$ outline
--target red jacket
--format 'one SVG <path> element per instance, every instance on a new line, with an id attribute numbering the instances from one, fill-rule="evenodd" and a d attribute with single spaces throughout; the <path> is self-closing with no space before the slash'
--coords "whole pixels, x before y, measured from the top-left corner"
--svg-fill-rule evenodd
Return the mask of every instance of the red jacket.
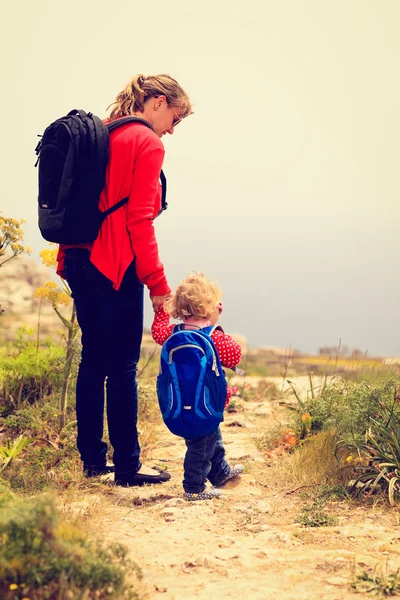
<path id="1" fill-rule="evenodd" d="M 158 248 L 154 230 L 153 221 L 161 207 L 161 189 L 159 178 L 164 156 L 164 148 L 162 142 L 154 132 L 146 126 L 136 123 L 122 126 L 110 134 L 109 159 L 107 167 L 105 187 L 100 197 L 99 208 L 103 211 L 113 206 L 123 198 L 129 196 L 128 204 L 117 210 L 106 218 L 96 239 L 93 243 L 78 246 L 91 249 L 91 262 L 109 279 L 113 282 L 115 289 L 119 289 L 124 275 L 131 262 L 136 258 L 136 269 L 139 280 L 149 288 L 151 296 L 165 295 L 170 293 L 163 266 L 158 255 Z M 72 246 L 60 245 L 57 259 L 58 263 L 57 273 L 63 277 L 65 249 Z"/>

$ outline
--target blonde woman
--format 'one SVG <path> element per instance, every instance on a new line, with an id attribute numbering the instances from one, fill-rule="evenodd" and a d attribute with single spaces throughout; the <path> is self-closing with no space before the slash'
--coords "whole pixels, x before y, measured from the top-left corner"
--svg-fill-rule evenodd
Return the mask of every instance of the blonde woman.
<path id="1" fill-rule="evenodd" d="M 60 246 L 58 257 L 58 273 L 67 280 L 72 290 L 82 334 L 82 355 L 76 389 L 76 407 L 78 426 L 77 444 L 81 457 L 85 474 L 90 477 L 114 471 L 116 485 L 133 486 L 148 483 L 162 483 L 170 478 L 169 473 L 156 471 L 141 464 L 137 428 L 138 400 L 136 375 L 143 329 L 143 286 L 147 285 L 155 312 L 171 292 L 159 257 L 153 222 L 162 209 L 161 200 L 160 173 L 164 156 L 164 149 L 161 139 L 165 134 L 173 134 L 176 126 L 192 112 L 190 100 L 178 82 L 168 75 L 137 75 L 131 79 L 112 104 L 108 122 L 127 116 L 136 116 L 145 120 L 150 127 L 140 123 L 125 124 L 110 133 L 109 156 L 105 187 L 100 197 L 99 207 L 103 212 L 114 206 L 124 197 L 129 196 L 127 205 L 113 212 L 103 223 L 97 238 L 92 244 Z M 108 427 L 115 468 L 106 464 L 107 445 L 103 439 L 104 403 L 104 382 L 108 383 L 106 393 Z"/>
<path id="2" fill-rule="evenodd" d="M 152 327 L 152 337 L 160 345 L 164 344 L 173 333 L 183 330 L 201 330 L 210 328 L 210 336 L 213 341 L 222 365 L 228 368 L 234 368 L 241 360 L 241 347 L 217 325 L 218 319 L 223 310 L 223 306 L 221 301 L 222 293 L 219 287 L 200 273 L 192 272 L 178 286 L 174 296 L 158 309 L 155 315 Z M 191 439 L 185 439 L 187 449 L 184 461 L 184 473 L 183 486 L 185 499 L 191 501 L 199 501 L 217 498 L 222 494 L 217 488 L 223 485 L 229 480 L 239 475 L 245 469 L 239 464 L 230 466 L 225 459 L 225 451 L 219 426 L 212 434 Z M 225 406 L 227 405 L 235 389 L 228 385 Z M 182 325 L 175 326 L 169 323 L 171 316 L 182 321 Z M 206 489 L 207 478 L 213 487 Z M 187 369 L 183 367 L 182 372 L 187 373 Z"/>

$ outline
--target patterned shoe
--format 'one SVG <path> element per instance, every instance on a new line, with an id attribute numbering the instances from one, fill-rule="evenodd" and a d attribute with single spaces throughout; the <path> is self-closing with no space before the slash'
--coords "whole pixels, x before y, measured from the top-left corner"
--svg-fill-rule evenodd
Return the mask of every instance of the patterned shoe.
<path id="1" fill-rule="evenodd" d="M 222 486 L 230 480 L 240 475 L 244 470 L 244 466 L 240 464 L 236 464 L 231 467 L 230 466 L 230 471 L 228 475 L 218 484 L 215 486 L 218 487 Z"/>
<path id="2" fill-rule="evenodd" d="M 184 492 L 183 498 L 189 501 L 198 501 L 216 499 L 220 498 L 222 495 L 221 491 L 218 490 L 212 487 L 212 488 L 204 490 L 203 492 L 198 493 L 194 493 Z"/>

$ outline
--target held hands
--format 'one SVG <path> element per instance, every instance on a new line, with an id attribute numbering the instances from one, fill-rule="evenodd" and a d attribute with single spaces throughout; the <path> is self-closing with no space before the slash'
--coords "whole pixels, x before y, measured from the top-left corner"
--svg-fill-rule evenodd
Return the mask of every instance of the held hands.
<path id="1" fill-rule="evenodd" d="M 154 312 L 158 312 L 157 311 L 163 303 L 165 301 L 171 296 L 169 295 L 164 295 L 162 296 L 150 296 Z"/>

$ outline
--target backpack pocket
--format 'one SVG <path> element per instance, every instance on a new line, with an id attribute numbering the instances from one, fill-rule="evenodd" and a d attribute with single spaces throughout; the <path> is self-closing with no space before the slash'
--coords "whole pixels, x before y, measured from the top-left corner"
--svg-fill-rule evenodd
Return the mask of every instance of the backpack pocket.
<path id="1" fill-rule="evenodd" d="M 162 373 L 157 377 L 157 381 L 156 385 L 157 395 L 161 412 L 164 420 L 168 418 L 176 405 L 177 398 L 175 393 L 171 375 L 167 372 L 168 373 Z"/>
<path id="2" fill-rule="evenodd" d="M 74 172 L 75 153 L 69 129 L 63 124 L 52 124 L 43 137 L 39 165 L 39 192 L 38 196 L 39 206 L 42 209 L 54 209 L 58 204 L 60 196 L 62 197 L 67 193 L 72 184 L 72 176 Z"/>
<path id="3" fill-rule="evenodd" d="M 227 390 L 225 378 L 220 376 L 217 377 L 214 372 L 206 373 L 204 380 L 204 405 L 207 412 L 211 415 L 218 418 L 222 418 Z"/>

